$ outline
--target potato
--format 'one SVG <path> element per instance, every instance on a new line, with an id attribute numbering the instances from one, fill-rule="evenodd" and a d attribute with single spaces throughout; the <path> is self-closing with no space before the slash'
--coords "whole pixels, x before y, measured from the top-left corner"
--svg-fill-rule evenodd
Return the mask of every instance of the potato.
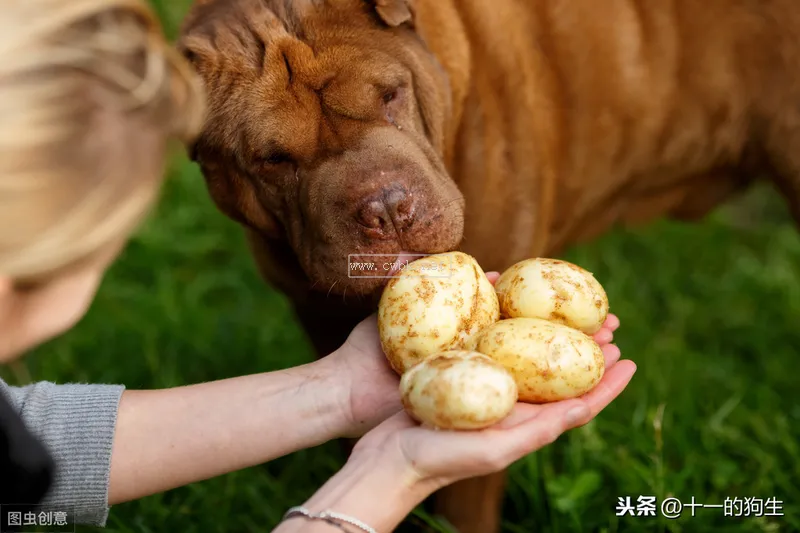
<path id="1" fill-rule="evenodd" d="M 589 336 L 565 325 L 534 318 L 512 318 L 501 320 L 488 328 L 479 337 L 476 349 L 506 367 L 514 376 L 518 387 L 519 401 L 530 403 L 544 403 L 563 400 L 580 396 L 596 386 L 604 374 L 605 362 L 601 347 Z"/>
<path id="2" fill-rule="evenodd" d="M 499 304 L 493 287 L 474 258 L 461 252 L 450 252 L 428 256 L 410 263 L 396 277 L 391 279 L 383 291 L 378 310 L 378 326 L 381 345 L 393 369 L 400 375 L 429 355 L 448 350 L 472 350 L 479 332 L 499 319 Z"/>
<path id="3" fill-rule="evenodd" d="M 517 401 L 517 387 L 514 378 L 508 370 L 488 357 L 476 352 L 455 350 L 432 355 L 406 372 L 401 379 L 400 388 L 403 405 L 410 416 L 421 422 L 440 429 L 478 430 L 495 424 L 507 417 Z"/>
<path id="4" fill-rule="evenodd" d="M 539 318 L 566 325 L 590 335 L 599 331 L 606 319 L 609 309 L 608 299 L 604 289 L 591 273 L 580 267 L 569 262 L 553 259 L 535 258 L 518 262 L 502 273 L 495 286 L 499 301 L 502 318 Z"/>

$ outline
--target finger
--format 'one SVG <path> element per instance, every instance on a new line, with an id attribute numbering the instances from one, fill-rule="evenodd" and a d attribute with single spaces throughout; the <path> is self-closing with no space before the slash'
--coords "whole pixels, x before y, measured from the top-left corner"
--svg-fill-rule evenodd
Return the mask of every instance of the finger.
<path id="1" fill-rule="evenodd" d="M 375 427 L 370 433 L 379 433 L 377 432 L 388 434 L 408 428 L 414 427 L 419 425 L 405 410 L 401 410 L 396 413 L 382 422 L 382 423 Z"/>
<path id="2" fill-rule="evenodd" d="M 346 341 L 351 346 L 357 350 L 369 353 L 383 353 L 378 334 L 377 318 L 377 314 L 373 313 L 356 325 L 349 335 Z"/>
<path id="3" fill-rule="evenodd" d="M 620 349 L 616 345 L 612 344 L 605 344 L 601 349 L 603 353 L 605 361 L 605 366 L 607 372 L 620 358 L 621 354 Z"/>
<path id="4" fill-rule="evenodd" d="M 451 451 L 444 461 L 451 459 L 462 462 L 469 457 L 474 464 L 474 471 L 462 472 L 463 476 L 473 477 L 490 473 L 502 469 L 527 454 L 552 442 L 561 434 L 569 428 L 567 413 L 575 407 L 582 409 L 580 419 L 585 418 L 588 409 L 584 402 L 575 399 L 541 406 L 517 404 L 509 418 L 516 419 L 518 423 L 508 428 L 502 423 L 487 429 L 479 431 L 451 432 L 437 432 L 437 449 Z M 438 464 L 441 468 L 446 465 Z"/>
<path id="5" fill-rule="evenodd" d="M 546 405 L 532 404 L 519 402 L 514 408 L 510 414 L 503 420 L 492 427 L 492 429 L 508 429 L 530 420 L 538 416 Z M 605 372 L 608 373 L 615 363 L 619 360 L 621 353 L 618 346 L 609 344 L 602 347 L 605 363 Z"/>
<path id="6" fill-rule="evenodd" d="M 612 333 L 618 329 L 620 325 L 620 320 L 616 315 L 612 314 L 608 314 L 603 326 L 604 329 L 609 329 Z"/>
<path id="7" fill-rule="evenodd" d="M 503 420 L 491 428 L 495 429 L 507 429 L 528 421 L 540 415 L 542 410 L 546 408 L 548 404 L 531 404 L 519 402 L 514 408 L 510 414 Z M 619 359 L 621 354 L 619 348 L 614 345 L 607 345 L 602 347 L 605 361 L 605 373 L 608 373 Z"/>
<path id="8" fill-rule="evenodd" d="M 593 339 L 599 344 L 602 345 L 611 343 L 613 340 L 613 332 L 609 329 L 603 326 L 598 332 L 593 335 Z"/>
<path id="9" fill-rule="evenodd" d="M 499 278 L 501 273 L 494 271 L 484 273 L 489 280 L 492 285 L 494 285 Z"/>
<path id="10" fill-rule="evenodd" d="M 377 328 L 377 313 L 372 313 L 367 317 L 360 322 L 354 329 L 372 329 Z"/>
<path id="11" fill-rule="evenodd" d="M 520 424 L 524 423 L 529 420 L 536 417 L 541 411 L 542 407 L 541 405 L 519 402 L 514 407 L 509 415 L 504 419 L 493 426 L 491 426 L 491 429 L 503 430 L 509 429 Z"/>
<path id="12" fill-rule="evenodd" d="M 509 464 L 552 443 L 565 432 L 576 426 L 590 415 L 590 410 L 584 401 L 576 399 L 544 405 L 535 416 L 508 430 L 502 432 L 502 436 L 497 438 L 497 451 L 503 458 L 503 463 Z"/>
<path id="13" fill-rule="evenodd" d="M 608 369 L 601 381 L 596 387 L 581 397 L 581 399 L 589 408 L 590 414 L 577 424 L 582 425 L 588 422 L 595 417 L 624 390 L 632 378 L 637 369 L 636 364 L 629 360 L 624 360 L 616 363 L 612 368 Z"/>
<path id="14" fill-rule="evenodd" d="M 467 432 L 440 432 L 437 436 L 440 441 L 439 449 L 458 450 L 458 457 L 472 457 L 481 459 L 479 471 L 468 473 L 472 475 L 482 475 L 504 468 L 528 454 L 553 442 L 566 431 L 586 423 L 594 417 L 624 389 L 637 367 L 630 361 L 621 361 L 608 371 L 597 387 L 582 398 L 538 406 L 518 403 L 506 421 L 483 431 Z"/>

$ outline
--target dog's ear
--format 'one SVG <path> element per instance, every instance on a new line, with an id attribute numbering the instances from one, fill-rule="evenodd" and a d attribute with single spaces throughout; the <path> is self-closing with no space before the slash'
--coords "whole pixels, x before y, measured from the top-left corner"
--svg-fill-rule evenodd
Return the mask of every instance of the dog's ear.
<path id="1" fill-rule="evenodd" d="M 414 4 L 415 0 L 371 0 L 375 7 L 376 12 L 385 23 L 392 27 L 397 27 L 406 23 L 413 26 L 414 22 Z"/>

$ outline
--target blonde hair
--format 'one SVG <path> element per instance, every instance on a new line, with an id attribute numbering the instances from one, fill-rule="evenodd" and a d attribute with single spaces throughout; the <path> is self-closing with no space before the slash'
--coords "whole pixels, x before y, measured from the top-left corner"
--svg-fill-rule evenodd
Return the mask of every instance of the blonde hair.
<path id="1" fill-rule="evenodd" d="M 166 40 L 155 16 L 143 0 L 11 0 L 4 2 L 0 24 L 0 275 L 20 280 L 46 276 L 80 262 L 129 237 L 154 203 L 160 188 L 168 138 L 189 142 L 200 128 L 205 113 L 201 85 L 193 70 Z"/>

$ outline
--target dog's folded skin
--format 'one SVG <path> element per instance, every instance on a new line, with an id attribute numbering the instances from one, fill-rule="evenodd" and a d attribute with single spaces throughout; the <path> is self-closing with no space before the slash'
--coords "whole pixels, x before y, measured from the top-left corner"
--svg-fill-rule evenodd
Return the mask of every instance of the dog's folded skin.
<path id="1" fill-rule="evenodd" d="M 186 19 L 179 45 L 205 80 L 211 104 L 207 123 L 193 150 L 217 207 L 247 228 L 255 259 L 264 277 L 289 295 L 321 355 L 337 347 L 358 320 L 373 310 L 384 279 L 348 276 L 348 258 L 353 254 L 437 253 L 458 248 L 475 256 L 486 270 L 501 270 L 528 256 L 556 256 L 568 246 L 597 236 L 616 224 L 638 224 L 663 216 L 697 219 L 762 176 L 775 181 L 796 217 L 800 221 L 800 9 L 796 0 L 530 0 L 199 0 Z M 444 507 L 462 532 L 490 533 L 497 531 L 500 483 L 467 484 L 458 487 L 473 501 Z"/>

